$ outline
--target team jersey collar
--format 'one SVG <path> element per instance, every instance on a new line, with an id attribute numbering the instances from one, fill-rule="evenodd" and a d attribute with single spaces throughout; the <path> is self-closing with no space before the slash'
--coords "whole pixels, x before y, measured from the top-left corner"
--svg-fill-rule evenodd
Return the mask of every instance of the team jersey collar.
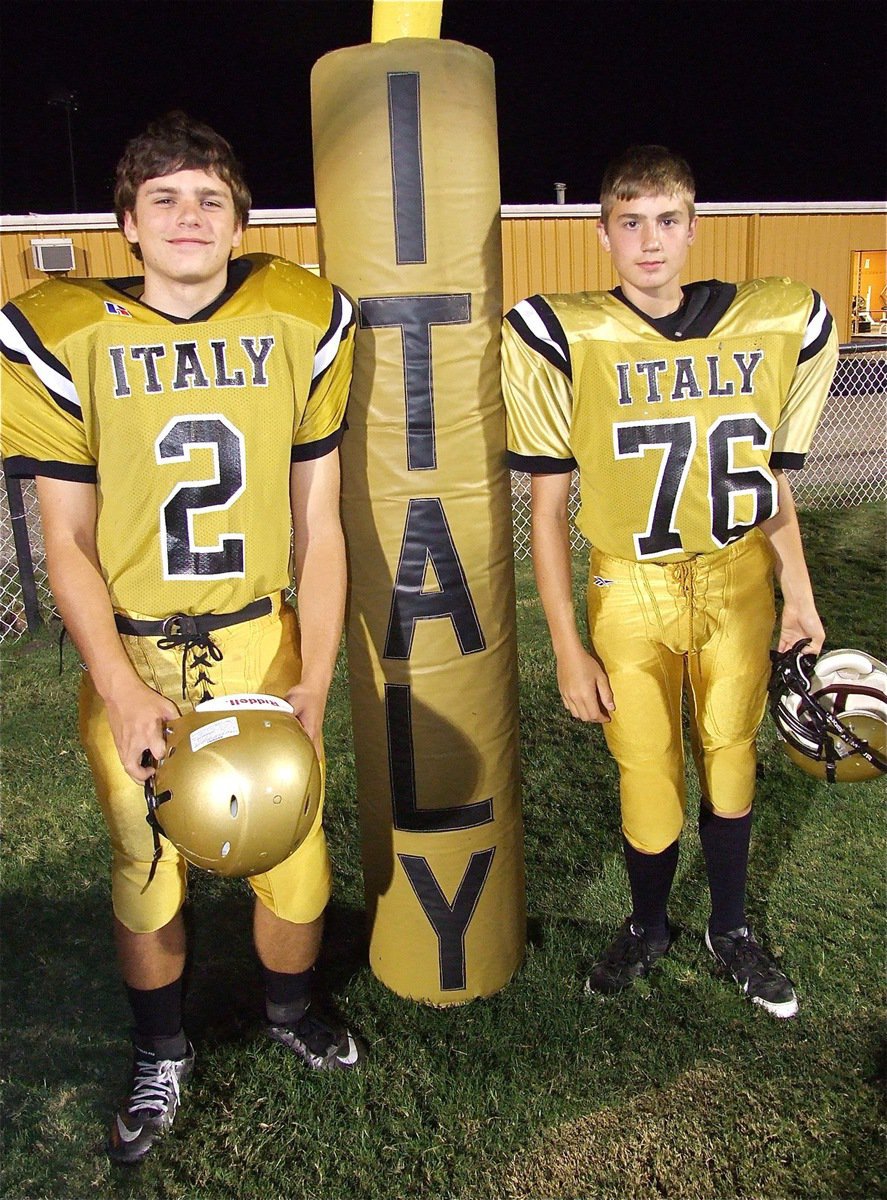
<path id="1" fill-rule="evenodd" d="M 208 320 L 237 292 L 253 271 L 255 264 L 248 256 L 240 256 L 229 263 L 225 288 L 217 297 L 201 310 L 187 318 L 170 315 L 147 304 L 141 298 L 141 293 L 144 287 L 144 276 L 137 276 L 104 280 L 107 287 L 119 293 L 129 301 L 135 301 L 172 324 L 188 324 Z"/>
<path id="2" fill-rule="evenodd" d="M 713 280 L 695 282 L 682 286 L 683 302 L 675 312 L 660 318 L 653 318 L 643 312 L 628 299 L 618 285 L 610 293 L 662 336 L 673 341 L 683 341 L 693 338 L 707 338 L 734 300 L 737 289 L 736 284 Z"/>

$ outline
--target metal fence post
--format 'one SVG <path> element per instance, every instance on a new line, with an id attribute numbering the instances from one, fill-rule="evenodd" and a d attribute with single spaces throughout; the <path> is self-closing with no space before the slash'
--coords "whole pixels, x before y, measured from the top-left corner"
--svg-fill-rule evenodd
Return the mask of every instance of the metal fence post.
<path id="1" fill-rule="evenodd" d="M 3 474 L 9 508 L 12 532 L 23 603 L 29 633 L 34 633 L 43 626 L 39 603 L 29 537 L 27 519 L 20 479 L 8 476 L 4 467 Z"/>

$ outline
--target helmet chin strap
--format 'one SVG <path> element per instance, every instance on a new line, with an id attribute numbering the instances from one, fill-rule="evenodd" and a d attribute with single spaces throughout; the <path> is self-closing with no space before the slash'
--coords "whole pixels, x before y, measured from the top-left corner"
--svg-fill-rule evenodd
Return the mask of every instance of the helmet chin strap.
<path id="1" fill-rule="evenodd" d="M 784 652 L 770 651 L 772 667 L 768 688 L 770 699 L 770 710 L 776 724 L 779 729 L 779 712 L 783 694 L 786 690 L 797 698 L 799 704 L 805 711 L 809 711 L 819 731 L 814 710 L 820 708 L 809 698 L 809 687 L 816 660 L 815 655 L 803 653 L 804 647 L 810 644 L 810 639 L 803 639 Z"/>
<path id="2" fill-rule="evenodd" d="M 771 651 L 772 671 L 770 685 L 771 690 L 781 683 L 788 685 L 794 691 L 807 691 L 816 663 L 816 656 L 811 653 L 803 653 L 805 647 L 810 644 L 811 639 L 807 638 L 797 642 L 784 652 Z"/>
<path id="3" fill-rule="evenodd" d="M 825 763 L 826 781 L 831 784 L 836 783 L 836 765 L 837 759 L 835 742 L 833 738 L 827 737 L 825 740 L 825 747 L 826 759 Z"/>
<path id="4" fill-rule="evenodd" d="M 158 807 L 171 798 L 171 792 L 167 790 L 157 795 L 154 789 L 153 775 L 144 781 L 144 792 L 147 808 L 146 820 L 152 830 L 153 844 L 153 852 L 151 865 L 147 881 L 142 890 L 143 895 L 153 880 L 162 852 L 160 835 L 164 832 L 156 815 Z M 148 750 L 144 750 L 141 762 L 141 766 L 156 766 L 156 762 Z"/>

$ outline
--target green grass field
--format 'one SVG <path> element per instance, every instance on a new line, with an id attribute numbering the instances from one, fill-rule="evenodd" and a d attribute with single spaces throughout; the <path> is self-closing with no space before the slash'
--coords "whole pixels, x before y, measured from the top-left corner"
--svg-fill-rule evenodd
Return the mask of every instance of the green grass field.
<path id="1" fill-rule="evenodd" d="M 110 1168 L 102 1149 L 107 1123 L 127 1079 L 129 1016 L 111 948 L 107 846 L 75 728 L 76 653 L 68 645 L 60 677 L 57 647 L 48 635 L 4 649 L 3 1043 L 4 1123 L 3 1196 L 11 1200 L 79 1200 L 95 1196 L 203 1200 L 576 1200 L 669 1198 L 673 1200 L 870 1200 L 887 1194 L 883 1116 L 885 790 L 881 782 L 832 788 L 804 777 L 777 749 L 769 719 L 761 733 L 760 783 L 750 871 L 749 912 L 758 932 L 784 959 L 798 985 L 803 1009 L 795 1021 L 774 1021 L 713 974 L 701 940 L 708 895 L 695 836 L 694 788 L 671 912 L 685 932 L 657 973 L 626 996 L 599 1002 L 581 994 L 588 965 L 628 910 L 619 839 L 615 771 L 599 734 L 569 719 L 557 697 L 547 636 L 527 564 L 517 570 L 529 929 L 526 964 L 500 995 L 459 1008 L 437 1011 L 398 999 L 373 977 L 367 965 L 345 669 L 340 662 L 328 717 L 328 830 L 337 878 L 322 966 L 329 995 L 370 1043 L 372 1057 L 363 1073 L 316 1076 L 260 1035 L 260 982 L 249 939 L 250 894 L 246 886 L 192 871 L 193 952 L 186 1011 L 199 1062 L 174 1130 L 139 1169 Z M 851 645 L 885 656 L 884 513 L 875 507 L 802 514 L 809 557 L 831 646 Z"/>

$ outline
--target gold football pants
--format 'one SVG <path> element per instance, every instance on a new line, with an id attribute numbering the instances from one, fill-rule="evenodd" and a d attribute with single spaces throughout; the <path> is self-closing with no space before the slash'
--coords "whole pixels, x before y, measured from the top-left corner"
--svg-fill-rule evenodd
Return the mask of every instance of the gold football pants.
<path id="1" fill-rule="evenodd" d="M 187 864 L 173 845 L 161 835 L 162 854 L 153 880 L 147 884 L 154 848 L 143 788 L 126 775 L 117 753 L 104 706 L 87 671 L 83 673 L 80 692 L 80 734 L 94 778 L 97 795 L 109 832 L 112 851 L 112 901 L 115 916 L 132 932 L 152 932 L 166 925 L 180 909 L 186 896 Z M 289 605 L 275 606 L 277 612 L 211 633 L 222 656 L 218 662 L 211 659 L 202 667 L 190 651 L 186 673 L 186 699 L 182 699 L 182 648 L 159 650 L 157 637 L 122 636 L 123 644 L 138 674 L 146 684 L 171 699 L 183 712 L 192 710 L 207 689 L 216 697 L 242 692 L 258 692 L 281 696 L 300 678 L 299 630 L 295 612 Z M 331 872 L 322 824 L 323 794 L 317 816 L 309 836 L 290 857 L 267 873 L 250 877 L 248 882 L 260 900 L 279 917 L 295 923 L 309 923 L 322 914 L 331 893 Z M 198 679 L 202 673 L 209 678 L 206 686 Z"/>
<path id="2" fill-rule="evenodd" d="M 608 673 L 616 708 L 603 728 L 608 746 L 619 766 L 622 827 L 628 841 L 641 852 L 660 853 L 680 835 L 685 815 L 685 787 L 681 697 L 687 683 L 691 743 L 703 797 L 717 814 L 740 814 L 753 802 L 756 764 L 755 738 L 765 710 L 771 640 L 775 619 L 772 575 L 773 553 L 764 534 L 755 529 L 723 550 L 667 564 L 630 562 L 592 550 L 587 595 L 589 631 L 595 651 Z"/>

